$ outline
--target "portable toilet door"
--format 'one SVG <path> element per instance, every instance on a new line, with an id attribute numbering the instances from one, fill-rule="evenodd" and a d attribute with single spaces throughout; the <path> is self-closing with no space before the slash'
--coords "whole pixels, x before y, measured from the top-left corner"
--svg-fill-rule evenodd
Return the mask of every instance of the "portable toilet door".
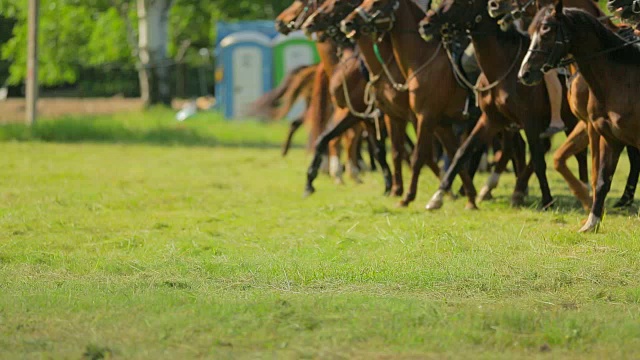
<path id="1" fill-rule="evenodd" d="M 319 57 L 314 42 L 306 38 L 302 32 L 298 31 L 286 35 L 280 35 L 273 40 L 274 70 L 274 82 L 277 87 L 290 71 L 300 66 L 319 63 Z"/>
<path id="2" fill-rule="evenodd" d="M 251 104 L 272 88 L 272 55 L 269 38 L 263 34 L 253 31 L 241 31 L 227 36 L 220 41 L 218 52 L 218 64 L 223 67 L 218 69 L 222 77 L 217 90 L 223 103 L 221 105 L 224 109 L 225 118 L 232 118 L 242 116 L 248 111 Z"/>

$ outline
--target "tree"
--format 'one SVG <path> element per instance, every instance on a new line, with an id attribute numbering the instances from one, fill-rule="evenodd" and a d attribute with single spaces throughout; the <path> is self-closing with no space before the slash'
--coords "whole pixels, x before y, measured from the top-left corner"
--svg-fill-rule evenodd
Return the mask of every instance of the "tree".
<path id="1" fill-rule="evenodd" d="M 138 68 L 142 96 L 149 103 L 168 103 L 170 99 L 168 80 L 169 64 L 186 62 L 201 65 L 203 59 L 198 52 L 201 48 L 212 48 L 215 35 L 215 22 L 221 20 L 273 18 L 280 11 L 290 4 L 291 0 L 66 0 L 46 0 L 41 7 L 40 56 L 39 77 L 43 85 L 52 86 L 77 83 L 82 69 L 107 67 L 124 68 Z M 12 85 L 23 83 L 26 73 L 26 45 L 27 41 L 26 0 L 0 0 L 0 14 L 14 25 L 11 38 L 0 45 L 0 57 L 9 62 L 8 83 Z"/>
<path id="2" fill-rule="evenodd" d="M 172 5 L 172 0 L 137 0 L 138 28 L 138 54 L 140 61 L 139 75 L 142 100 L 147 105 L 161 103 L 169 105 L 171 101 L 168 66 L 170 66 L 167 49 L 168 43 L 169 12 Z"/>

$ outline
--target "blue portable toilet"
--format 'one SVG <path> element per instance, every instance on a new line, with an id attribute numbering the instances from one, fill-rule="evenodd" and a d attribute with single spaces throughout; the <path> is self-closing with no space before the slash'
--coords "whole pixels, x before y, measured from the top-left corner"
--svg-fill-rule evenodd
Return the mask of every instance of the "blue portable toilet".
<path id="1" fill-rule="evenodd" d="M 216 92 L 217 103 L 222 107 L 226 118 L 232 118 L 241 116 L 250 108 L 248 106 L 272 88 L 272 77 L 273 61 L 270 37 L 258 31 L 246 30 L 244 31 L 232 32 L 221 39 L 217 47 Z"/>

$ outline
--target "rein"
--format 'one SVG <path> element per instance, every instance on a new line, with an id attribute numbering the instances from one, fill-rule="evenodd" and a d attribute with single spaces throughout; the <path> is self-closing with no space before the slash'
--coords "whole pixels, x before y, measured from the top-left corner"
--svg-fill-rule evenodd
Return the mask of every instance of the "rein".
<path id="1" fill-rule="evenodd" d="M 417 69 L 406 79 L 404 84 L 401 84 L 395 81 L 392 75 L 385 62 L 383 61 L 379 50 L 378 43 L 374 43 L 374 52 L 392 86 L 398 91 L 404 92 L 409 90 L 409 82 L 414 78 L 423 70 L 430 64 L 435 60 L 442 46 L 442 42 L 440 42 L 436 50 L 430 58 Z"/>
<path id="2" fill-rule="evenodd" d="M 377 99 L 375 90 L 373 86 L 380 77 L 380 73 L 378 75 L 370 79 L 365 86 L 364 97 L 364 102 L 366 106 L 364 112 L 360 112 L 355 109 L 350 99 L 346 78 L 343 76 L 342 86 L 348 110 L 353 115 L 365 119 L 373 119 L 375 123 L 377 140 L 381 140 L 380 122 L 381 112 L 375 105 Z"/>
<path id="3" fill-rule="evenodd" d="M 449 46 L 444 46 L 451 64 L 455 72 L 464 84 L 471 89 L 478 95 L 480 92 L 484 92 L 490 90 L 494 88 L 507 78 L 508 75 L 513 71 L 515 67 L 518 62 L 522 49 L 522 37 L 519 43 L 518 51 L 515 57 L 513 62 L 505 73 L 495 81 L 488 85 L 484 87 L 479 87 L 468 80 L 464 74 L 459 68 L 452 55 Z M 476 100 L 478 97 L 476 95 Z"/>
<path id="4" fill-rule="evenodd" d="M 380 110 L 375 105 L 377 99 L 374 84 L 381 78 L 381 73 L 375 76 L 372 76 L 365 86 L 364 95 L 364 102 L 366 106 L 365 110 L 362 113 L 356 110 L 353 105 L 350 98 L 350 94 L 347 83 L 347 79 L 343 66 L 342 71 L 343 73 L 342 86 L 346 104 L 349 111 L 352 115 L 365 119 L 374 119 L 376 127 L 376 136 L 380 141 L 381 137 L 379 119 L 381 114 Z M 354 52 L 354 55 L 340 62 L 342 64 L 359 56 L 357 52 Z"/>

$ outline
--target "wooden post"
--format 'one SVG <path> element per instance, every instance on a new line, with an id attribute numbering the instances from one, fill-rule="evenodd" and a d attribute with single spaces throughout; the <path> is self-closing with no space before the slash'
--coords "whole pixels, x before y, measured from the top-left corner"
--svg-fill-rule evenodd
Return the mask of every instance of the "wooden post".
<path id="1" fill-rule="evenodd" d="M 38 87 L 38 33 L 39 11 L 39 0 L 29 0 L 28 15 L 28 38 L 27 61 L 26 88 L 26 120 L 29 125 L 33 125 L 36 123 L 37 115 Z"/>

